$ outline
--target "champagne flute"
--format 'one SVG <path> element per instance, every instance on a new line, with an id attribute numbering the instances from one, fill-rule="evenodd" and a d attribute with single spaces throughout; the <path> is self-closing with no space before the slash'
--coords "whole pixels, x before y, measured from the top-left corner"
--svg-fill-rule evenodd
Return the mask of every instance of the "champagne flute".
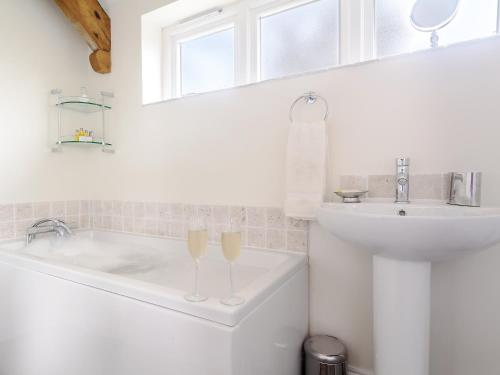
<path id="1" fill-rule="evenodd" d="M 200 221 L 193 220 L 190 224 L 188 230 L 188 250 L 194 261 L 195 265 L 195 275 L 194 290 L 185 296 L 185 300 L 192 302 L 201 302 L 207 300 L 207 297 L 200 294 L 199 289 L 199 263 L 202 256 L 206 254 L 208 245 L 208 231 L 206 226 Z"/>
<path id="2" fill-rule="evenodd" d="M 243 304 L 246 301 L 241 297 L 236 294 L 234 289 L 233 270 L 233 264 L 240 255 L 241 249 L 241 230 L 236 229 L 232 224 L 230 230 L 226 232 L 223 232 L 221 236 L 222 248 L 224 256 L 228 262 L 229 268 L 230 294 L 229 296 L 221 300 L 222 304 L 230 306 L 235 306 Z"/>

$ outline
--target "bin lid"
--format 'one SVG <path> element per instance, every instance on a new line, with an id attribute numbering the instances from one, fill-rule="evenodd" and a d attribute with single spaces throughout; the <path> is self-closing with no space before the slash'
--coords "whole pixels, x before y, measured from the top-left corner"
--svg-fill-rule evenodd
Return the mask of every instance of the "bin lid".
<path id="1" fill-rule="evenodd" d="M 345 362 L 347 358 L 346 348 L 336 337 L 325 335 L 318 335 L 308 338 L 304 343 L 304 350 L 307 356 L 311 357 L 322 363 L 333 364 L 337 364 Z"/>

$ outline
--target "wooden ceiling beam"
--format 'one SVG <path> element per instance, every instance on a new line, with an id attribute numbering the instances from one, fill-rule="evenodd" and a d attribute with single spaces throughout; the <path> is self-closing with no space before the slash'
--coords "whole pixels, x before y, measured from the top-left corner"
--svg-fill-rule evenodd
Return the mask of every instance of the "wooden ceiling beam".
<path id="1" fill-rule="evenodd" d="M 93 52 L 90 56 L 89 60 L 94 70 L 99 73 L 111 73 L 111 20 L 100 4 L 98 0 L 54 0 L 65 15 L 85 39 L 87 43 Z"/>

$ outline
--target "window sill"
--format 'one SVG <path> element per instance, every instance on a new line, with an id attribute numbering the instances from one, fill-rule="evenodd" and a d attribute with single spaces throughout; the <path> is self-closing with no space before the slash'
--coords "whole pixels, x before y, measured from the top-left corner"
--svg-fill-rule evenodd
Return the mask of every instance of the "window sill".
<path id="1" fill-rule="evenodd" d="M 352 68 L 365 65 L 377 63 L 381 61 L 389 61 L 408 58 L 412 56 L 423 56 L 427 54 L 439 53 L 440 52 L 451 49 L 455 49 L 480 43 L 486 43 L 500 40 L 500 34 L 495 34 L 487 37 L 464 41 L 449 45 L 443 45 L 436 48 L 424 49 L 397 55 L 383 57 L 350 64 L 339 65 L 323 69 L 293 75 L 240 85 L 223 89 L 188 95 L 187 96 L 165 99 L 142 104 L 143 107 L 151 106 L 157 104 L 175 102 L 187 99 L 201 97 L 228 91 L 261 85 L 271 84 L 278 82 L 316 75 L 347 68 Z M 310 88 L 304 88 L 304 91 L 311 91 Z"/>

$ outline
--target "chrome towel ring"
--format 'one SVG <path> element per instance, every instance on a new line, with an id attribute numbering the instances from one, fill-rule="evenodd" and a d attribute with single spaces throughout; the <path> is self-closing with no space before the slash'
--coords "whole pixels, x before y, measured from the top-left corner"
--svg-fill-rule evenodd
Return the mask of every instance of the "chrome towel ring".
<path id="1" fill-rule="evenodd" d="M 293 112 L 295 108 L 295 107 L 300 101 L 304 101 L 306 105 L 307 104 L 310 105 L 314 104 L 318 102 L 318 100 L 322 101 L 325 107 L 325 113 L 323 119 L 324 120 L 326 121 L 328 117 L 329 113 L 329 109 L 328 102 L 323 97 L 319 95 L 314 92 L 308 92 L 296 99 L 292 104 L 289 113 L 289 118 L 292 123 L 293 121 Z"/>

